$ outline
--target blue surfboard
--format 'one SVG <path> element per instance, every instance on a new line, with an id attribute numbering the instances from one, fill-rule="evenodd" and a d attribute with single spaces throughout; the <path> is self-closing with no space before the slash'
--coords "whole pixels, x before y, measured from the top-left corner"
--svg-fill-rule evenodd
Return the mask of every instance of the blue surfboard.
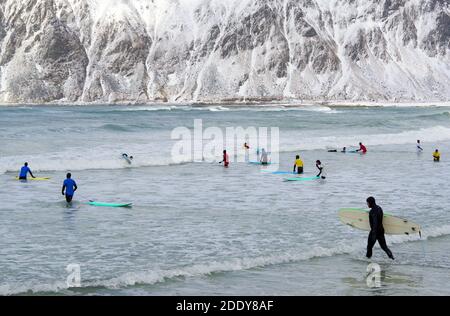
<path id="1" fill-rule="evenodd" d="M 262 170 L 265 172 L 276 175 L 286 175 L 290 174 L 292 175 L 297 173 L 290 171 L 279 171 L 271 172 L 267 170 Z"/>
<path id="2" fill-rule="evenodd" d="M 273 164 L 271 162 L 265 163 L 267 164 L 262 164 L 261 162 L 255 161 L 250 161 L 247 163 L 251 164 L 260 165 L 268 165 Z"/>
<path id="3" fill-rule="evenodd" d="M 307 181 L 318 180 L 322 178 L 320 177 L 295 177 L 291 178 L 287 178 L 283 180 L 285 181 Z"/>

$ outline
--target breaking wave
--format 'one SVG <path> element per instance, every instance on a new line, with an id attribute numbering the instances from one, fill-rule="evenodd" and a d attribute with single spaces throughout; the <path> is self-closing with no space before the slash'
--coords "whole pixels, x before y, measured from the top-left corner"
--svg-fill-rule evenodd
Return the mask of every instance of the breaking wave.
<path id="1" fill-rule="evenodd" d="M 352 243 L 342 243 L 333 248 L 315 247 L 308 251 L 300 253 L 294 252 L 249 258 L 235 258 L 220 262 L 201 263 L 169 270 L 155 270 L 136 272 L 129 272 L 113 278 L 102 280 L 94 280 L 82 282 L 82 288 L 100 288 L 117 289 L 142 284 L 150 285 L 163 282 L 177 278 L 194 277 L 226 272 L 240 271 L 281 264 L 304 261 L 316 258 L 321 258 L 349 254 L 364 250 L 364 243 L 360 241 Z M 10 284 L 8 283 L 0 285 L 0 295 L 15 295 L 23 293 L 34 293 L 57 292 L 63 291 L 69 289 L 65 282 L 58 282 L 46 284 L 36 284 L 32 282 L 27 282 L 19 284 Z M 450 225 L 425 229 L 422 233 L 422 239 L 418 235 L 406 236 L 388 236 L 389 243 L 396 244 L 400 244 L 427 240 L 431 238 L 435 238 L 450 235 Z"/>
<path id="2" fill-rule="evenodd" d="M 62 171 L 69 170 L 116 169 L 159 166 L 169 166 L 195 162 L 191 159 L 176 162 L 171 158 L 170 151 L 162 153 L 153 151 L 155 144 L 132 146 L 125 146 L 135 158 L 132 165 L 128 165 L 120 156 L 116 148 L 89 148 L 49 154 L 43 154 L 24 156 L 8 156 L 0 157 L 0 174 L 8 172 L 17 172 L 21 164 L 25 161 L 31 162 L 32 170 L 39 171 Z M 301 137 L 297 134 L 291 137 L 283 137 L 288 140 L 281 144 L 280 152 L 289 152 L 327 149 L 355 145 L 360 141 L 364 142 L 367 146 L 413 144 L 417 139 L 421 139 L 423 143 L 431 143 L 450 140 L 450 128 L 436 126 L 434 127 L 401 132 L 402 133 L 345 136 Z M 157 148 L 171 148 L 172 144 L 167 142 Z M 110 126 L 111 129 L 117 126 Z"/>

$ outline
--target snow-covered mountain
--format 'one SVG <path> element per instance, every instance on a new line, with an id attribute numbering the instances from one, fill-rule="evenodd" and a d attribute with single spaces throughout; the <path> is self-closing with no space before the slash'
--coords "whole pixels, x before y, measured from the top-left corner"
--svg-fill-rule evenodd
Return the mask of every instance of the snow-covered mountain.
<path id="1" fill-rule="evenodd" d="M 117 102 L 121 101 L 142 102 L 158 100 L 177 101 L 207 101 L 300 99 L 317 100 L 446 100 L 450 100 L 450 0 L 86 0 L 0 0 L 0 103 L 14 103 L 64 101 L 69 102 Z"/>

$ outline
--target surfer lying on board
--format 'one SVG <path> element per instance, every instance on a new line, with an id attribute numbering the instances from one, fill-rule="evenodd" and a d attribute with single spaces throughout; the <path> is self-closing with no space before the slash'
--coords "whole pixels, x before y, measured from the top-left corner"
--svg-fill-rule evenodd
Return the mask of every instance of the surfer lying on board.
<path id="1" fill-rule="evenodd" d="M 364 154 L 368 153 L 367 152 L 367 148 L 360 142 L 359 144 L 360 148 L 357 150 L 356 151 L 356 152 L 360 152 L 360 151 Z"/>
<path id="2" fill-rule="evenodd" d="M 267 165 L 268 163 L 268 155 L 264 148 L 263 148 L 261 153 L 261 157 L 260 161 L 262 165 Z"/>
<path id="3" fill-rule="evenodd" d="M 27 175 L 29 173 L 33 179 L 34 178 L 36 177 L 32 174 L 30 167 L 29 169 L 28 164 L 29 163 L 25 162 L 23 167 L 21 168 L 19 176 L 19 180 L 27 180 Z"/>
<path id="4" fill-rule="evenodd" d="M 224 163 L 224 167 L 227 168 L 228 168 L 229 164 L 229 157 L 226 150 L 223 150 L 223 160 L 220 162 L 218 163 Z"/>
<path id="5" fill-rule="evenodd" d="M 327 151 L 330 152 L 336 153 L 339 151 L 336 149 L 331 149 Z M 346 147 L 343 147 L 341 151 L 341 153 L 346 153 Z"/>
<path id="6" fill-rule="evenodd" d="M 77 187 L 76 182 L 72 179 L 71 178 L 71 173 L 67 173 L 66 178 L 66 180 L 64 180 L 62 190 L 62 195 L 65 195 L 67 203 L 71 203 L 74 194 L 77 189 Z"/>
<path id="7" fill-rule="evenodd" d="M 327 178 L 323 175 L 324 169 L 324 168 L 320 160 L 318 160 L 317 159 L 316 164 L 317 169 L 318 167 L 319 173 L 316 177 L 321 177 L 323 179 Z"/>
<path id="8" fill-rule="evenodd" d="M 437 148 L 433 154 L 434 162 L 439 162 L 440 160 L 440 154 L 438 149 Z"/>
<path id="9" fill-rule="evenodd" d="M 382 249 L 384 250 L 390 259 L 394 260 L 393 254 L 387 246 L 384 234 L 383 219 L 383 211 L 381 207 L 377 205 L 374 197 L 368 197 L 367 200 L 367 204 L 370 209 L 369 215 L 369 219 L 370 225 L 371 230 L 368 237 L 367 252 L 366 257 L 370 259 L 372 256 L 372 250 L 377 240 Z"/>
<path id="10" fill-rule="evenodd" d="M 294 163 L 293 173 L 295 173 L 297 168 L 297 173 L 299 174 L 303 174 L 303 165 L 304 165 L 302 160 L 301 160 L 299 155 L 297 155 L 296 158 L 295 165 Z"/>
<path id="11" fill-rule="evenodd" d="M 247 150 L 251 149 L 250 148 L 250 147 L 246 141 L 244 144 L 244 148 Z"/>

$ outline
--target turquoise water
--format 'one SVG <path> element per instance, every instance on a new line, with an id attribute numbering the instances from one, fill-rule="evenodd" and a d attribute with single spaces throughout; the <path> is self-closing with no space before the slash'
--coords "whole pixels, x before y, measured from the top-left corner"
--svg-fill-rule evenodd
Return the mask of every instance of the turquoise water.
<path id="1" fill-rule="evenodd" d="M 213 106 L 208 107 L 156 106 L 70 106 L 8 107 L 0 108 L 0 200 L 0 294 L 101 295 L 298 295 L 399 295 L 450 294 L 450 238 L 448 186 L 450 137 L 450 109 L 443 107 L 376 107 L 292 107 L 275 106 L 239 107 Z M 305 164 L 305 176 L 315 176 L 315 161 L 319 158 L 326 167 L 326 181 L 282 182 L 288 175 L 271 174 L 266 167 L 234 162 L 226 169 L 217 163 L 202 161 L 175 163 L 171 155 L 172 146 L 171 131 L 177 127 L 193 127 L 194 119 L 202 119 L 204 127 L 280 127 L 280 171 L 290 171 L 296 154 L 301 154 Z M 387 241 L 396 258 L 396 262 L 390 262 L 377 246 L 373 260 L 369 261 L 364 258 L 367 233 L 349 228 L 339 222 L 337 212 L 340 207 L 365 207 L 365 199 L 373 194 L 386 212 L 410 219 L 423 225 L 423 237 L 392 236 Z M 60 192 L 66 171 L 71 171 L 79 186 L 73 207 L 67 207 Z M 13 180 L 24 161 L 28 161 L 36 176 L 49 176 L 52 180 L 23 183 Z M 367 265 L 371 262 L 380 264 L 382 271 L 382 288 L 369 289 L 365 281 Z M 370 149 L 367 155 L 328 153 L 326 148 L 356 145 L 360 140 Z M 68 288 L 66 266 L 79 263 L 81 270 L 81 288 Z M 133 208 L 108 208 L 85 205 L 89 200 L 133 203 Z M 436 147 L 442 151 L 442 162 L 433 164 L 431 155 Z M 123 151 L 136 157 L 131 166 L 119 157 Z M 422 139 L 424 154 L 416 154 L 415 139 Z"/>

